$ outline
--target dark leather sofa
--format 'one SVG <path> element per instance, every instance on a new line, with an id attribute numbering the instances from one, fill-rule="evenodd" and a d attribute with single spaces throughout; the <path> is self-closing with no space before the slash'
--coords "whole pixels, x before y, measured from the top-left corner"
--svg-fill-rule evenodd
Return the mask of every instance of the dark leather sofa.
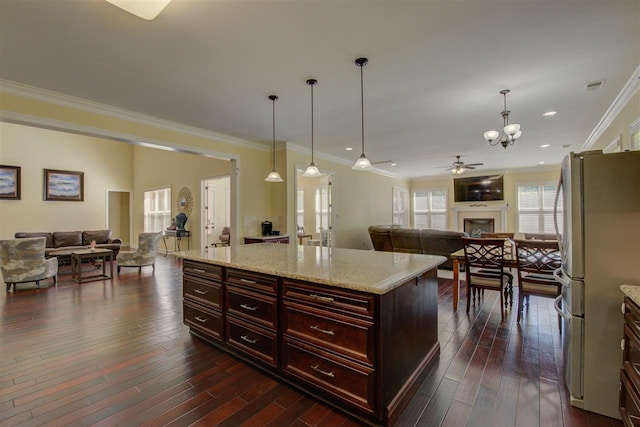
<path id="1" fill-rule="evenodd" d="M 69 231 L 43 232 L 15 232 L 15 238 L 39 237 L 46 237 L 45 258 L 57 257 L 60 264 L 70 260 L 72 249 L 85 249 L 89 247 L 92 240 L 96 240 L 96 248 L 104 248 L 113 250 L 114 260 L 121 247 L 121 239 L 117 238 L 112 238 L 112 232 L 108 229 L 103 230 Z"/>
<path id="2" fill-rule="evenodd" d="M 393 225 L 375 225 L 368 228 L 369 233 L 375 250 L 380 251 L 413 253 L 445 256 L 448 260 L 438 268 L 453 269 L 453 263 L 449 255 L 464 247 L 461 237 L 468 237 L 468 233 L 454 231 L 427 229 L 411 229 Z"/>

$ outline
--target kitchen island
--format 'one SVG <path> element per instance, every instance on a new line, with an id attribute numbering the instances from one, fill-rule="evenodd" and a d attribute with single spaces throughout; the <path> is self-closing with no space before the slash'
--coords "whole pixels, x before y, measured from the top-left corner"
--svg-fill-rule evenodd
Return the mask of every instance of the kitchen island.
<path id="1" fill-rule="evenodd" d="M 437 266 L 447 261 L 440 256 L 262 243 L 180 252 L 175 255 L 183 260 L 184 321 L 191 333 L 264 370 L 284 381 L 370 424 L 393 425 L 426 374 L 429 363 L 439 352 L 437 321 Z"/>

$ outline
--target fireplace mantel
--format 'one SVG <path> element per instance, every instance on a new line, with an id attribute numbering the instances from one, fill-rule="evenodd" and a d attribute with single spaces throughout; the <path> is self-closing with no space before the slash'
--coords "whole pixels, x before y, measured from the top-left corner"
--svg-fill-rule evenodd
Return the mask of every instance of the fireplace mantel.
<path id="1" fill-rule="evenodd" d="M 485 205 L 485 204 L 478 203 L 465 206 L 457 206 L 450 209 L 454 212 L 453 219 L 453 229 L 459 231 L 464 231 L 464 219 L 477 218 L 489 218 L 494 219 L 495 232 L 506 232 L 508 206 Z"/>

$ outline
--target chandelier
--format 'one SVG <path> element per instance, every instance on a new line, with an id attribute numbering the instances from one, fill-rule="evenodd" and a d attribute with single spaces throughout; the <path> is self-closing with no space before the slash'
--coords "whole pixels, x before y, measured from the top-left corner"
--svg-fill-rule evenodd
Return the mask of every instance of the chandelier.
<path id="1" fill-rule="evenodd" d="M 510 112 L 507 108 L 506 99 L 506 95 L 511 91 L 508 89 L 504 89 L 500 91 L 504 98 L 504 110 L 500 113 L 503 118 L 503 128 L 501 133 L 495 130 L 491 130 L 484 132 L 484 138 L 492 147 L 500 143 L 505 149 L 510 145 L 512 145 L 522 134 L 519 124 L 509 124 L 509 116 Z"/>

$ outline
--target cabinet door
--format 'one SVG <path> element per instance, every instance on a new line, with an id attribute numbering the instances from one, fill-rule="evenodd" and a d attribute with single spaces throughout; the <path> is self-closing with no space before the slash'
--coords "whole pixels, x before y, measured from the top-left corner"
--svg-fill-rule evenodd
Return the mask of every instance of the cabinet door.
<path id="1" fill-rule="evenodd" d="M 631 381 L 624 370 L 621 370 L 620 401 L 620 412 L 624 425 L 628 427 L 632 426 L 636 427 L 640 427 L 640 398 Z"/>
<path id="2" fill-rule="evenodd" d="M 345 400 L 370 413 L 375 413 L 375 377 L 373 369 L 319 350 L 296 341 L 285 338 L 282 355 L 283 363 L 283 370 L 287 373 L 340 399 Z"/>
<path id="3" fill-rule="evenodd" d="M 200 332 L 217 341 L 223 341 L 223 320 L 221 312 L 214 310 L 208 309 L 205 307 L 185 300 L 183 308 L 184 323 L 190 327 Z"/>
<path id="4" fill-rule="evenodd" d="M 226 290 L 227 314 L 237 316 L 271 329 L 275 331 L 277 327 L 277 300 L 275 297 L 249 291 L 243 288 L 231 285 L 227 285 Z"/>
<path id="5" fill-rule="evenodd" d="M 227 317 L 226 327 L 227 339 L 227 344 L 237 350 L 272 366 L 277 367 L 278 356 L 277 349 L 277 335 L 273 332 L 264 329 L 238 319 L 231 317 Z"/>
<path id="6" fill-rule="evenodd" d="M 373 322 L 317 309 L 286 301 L 283 305 L 283 333 L 302 340 L 336 352 L 343 356 L 350 357 L 373 366 L 374 362 L 374 333 Z"/>

